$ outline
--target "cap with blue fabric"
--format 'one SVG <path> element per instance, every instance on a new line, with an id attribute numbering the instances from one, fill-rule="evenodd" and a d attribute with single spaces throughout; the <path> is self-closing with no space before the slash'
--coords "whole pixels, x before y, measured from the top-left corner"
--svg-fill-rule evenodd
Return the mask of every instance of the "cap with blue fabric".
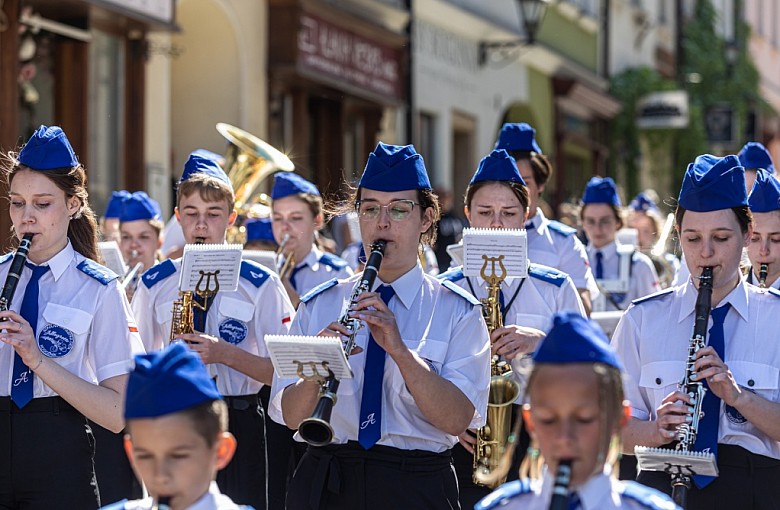
<path id="1" fill-rule="evenodd" d="M 693 163 L 689 164 L 684 177 L 678 200 L 679 206 L 687 210 L 698 212 L 707 212 L 748 205 L 744 168 L 740 164 L 739 158 L 733 155 L 721 157 L 705 154 L 697 157 Z"/>
<path id="2" fill-rule="evenodd" d="M 122 213 L 122 205 L 123 201 L 131 195 L 128 191 L 124 190 L 117 191 L 113 191 L 108 203 L 104 214 L 104 218 L 119 218 Z"/>
<path id="3" fill-rule="evenodd" d="M 401 146 L 385 144 L 380 141 L 374 151 L 369 154 L 368 160 L 358 185 L 359 187 L 384 192 L 393 192 L 418 189 L 432 189 L 427 173 L 422 156 L 416 152 L 413 145 Z"/>
<path id="4" fill-rule="evenodd" d="M 16 157 L 22 165 L 34 170 L 49 170 L 63 168 L 71 168 L 79 166 L 77 157 L 63 130 L 57 126 L 50 126 L 41 125 L 33 134 Z"/>
<path id="5" fill-rule="evenodd" d="M 535 152 L 541 155 L 542 151 L 535 139 L 535 129 L 526 123 L 505 123 L 502 127 L 494 149 L 503 149 L 509 151 L 520 151 Z"/>
<path id="6" fill-rule="evenodd" d="M 289 196 L 303 193 L 320 196 L 320 193 L 316 186 L 299 175 L 291 172 L 280 172 L 275 174 L 274 179 L 271 196 L 272 200 L 280 199 Z"/>
<path id="7" fill-rule="evenodd" d="M 495 149 L 487 156 L 481 160 L 477 170 L 469 183 L 470 186 L 477 182 L 486 181 L 518 182 L 525 187 L 526 184 L 519 172 L 515 159 L 510 156 L 506 150 L 502 149 Z"/>
<path id="8" fill-rule="evenodd" d="M 276 242 L 272 230 L 272 222 L 270 218 L 250 218 L 243 223 L 246 230 L 247 241 L 265 241 Z"/>
<path id="9" fill-rule="evenodd" d="M 227 175 L 217 162 L 212 159 L 196 153 L 197 151 L 190 154 L 184 166 L 184 170 L 179 182 L 180 184 L 190 179 L 193 175 L 200 174 L 205 174 L 214 177 L 230 186 L 232 191 L 232 185 Z"/>
<path id="10" fill-rule="evenodd" d="M 762 213 L 780 210 L 780 182 L 774 175 L 763 169 L 759 169 L 751 192 L 748 198 L 748 201 L 751 211 L 755 213 Z"/>
<path id="11" fill-rule="evenodd" d="M 195 154 L 202 157 L 213 160 L 221 166 L 225 159 L 222 155 L 206 149 L 197 149 L 190 154 Z"/>
<path id="12" fill-rule="evenodd" d="M 557 312 L 553 317 L 553 326 L 547 335 L 538 346 L 532 357 L 535 364 L 602 363 L 619 369 L 623 369 L 614 350 L 610 345 L 609 340 L 597 323 L 583 317 L 579 313 L 572 311 Z"/>
<path id="13" fill-rule="evenodd" d="M 641 192 L 630 202 L 629 207 L 630 209 L 636 212 L 658 212 L 658 208 L 655 202 L 644 192 Z"/>
<path id="14" fill-rule="evenodd" d="M 773 174 L 775 173 L 773 162 L 769 152 L 760 142 L 748 142 L 739 152 L 738 157 L 741 165 L 747 169 L 757 169 L 762 168 Z"/>
<path id="15" fill-rule="evenodd" d="M 144 191 L 138 191 L 131 194 L 122 201 L 121 206 L 121 211 L 119 218 L 121 223 L 139 220 L 161 220 L 161 212 L 159 206 L 156 201 L 152 199 Z"/>
<path id="16" fill-rule="evenodd" d="M 182 343 L 176 341 L 161 351 L 135 356 L 135 368 L 130 372 L 127 384 L 124 415 L 126 419 L 145 418 L 153 418 L 188 409 L 205 402 L 219 400 L 221 396 L 200 357 Z"/>
<path id="17" fill-rule="evenodd" d="M 592 177 L 587 184 L 582 199 L 583 204 L 597 204 L 602 203 L 621 207 L 621 201 L 618 195 L 616 185 L 612 178 Z"/>

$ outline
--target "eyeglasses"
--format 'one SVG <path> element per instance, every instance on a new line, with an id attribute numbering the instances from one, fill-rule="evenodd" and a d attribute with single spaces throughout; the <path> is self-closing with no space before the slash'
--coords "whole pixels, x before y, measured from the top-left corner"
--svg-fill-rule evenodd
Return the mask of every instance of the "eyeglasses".
<path id="1" fill-rule="evenodd" d="M 394 221 L 402 221 L 408 218 L 412 212 L 415 205 L 420 206 L 422 205 L 411 200 L 398 200 L 390 202 L 386 205 L 381 205 L 374 201 L 356 201 L 356 209 L 361 218 L 372 220 L 377 219 L 380 215 L 383 208 L 387 209 L 389 217 Z"/>

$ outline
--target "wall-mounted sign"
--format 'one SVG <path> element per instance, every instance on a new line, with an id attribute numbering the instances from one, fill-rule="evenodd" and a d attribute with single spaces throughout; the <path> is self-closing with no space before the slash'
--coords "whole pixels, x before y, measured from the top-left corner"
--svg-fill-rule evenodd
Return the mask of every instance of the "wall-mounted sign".
<path id="1" fill-rule="evenodd" d="M 174 24 L 174 0 L 90 0 L 91 3 L 109 8 L 116 11 L 122 12 L 130 16 L 138 15 L 142 18 L 149 19 L 167 25 Z"/>
<path id="2" fill-rule="evenodd" d="M 688 96 L 686 91 L 667 91 L 649 94 L 638 101 L 636 111 L 636 126 L 641 129 L 678 129 L 687 127 L 689 122 L 688 105 Z"/>
<path id="3" fill-rule="evenodd" d="M 733 108 L 728 104 L 717 104 L 707 108 L 704 117 L 706 133 L 708 142 L 712 144 L 718 144 L 733 145 L 735 142 L 735 125 Z"/>

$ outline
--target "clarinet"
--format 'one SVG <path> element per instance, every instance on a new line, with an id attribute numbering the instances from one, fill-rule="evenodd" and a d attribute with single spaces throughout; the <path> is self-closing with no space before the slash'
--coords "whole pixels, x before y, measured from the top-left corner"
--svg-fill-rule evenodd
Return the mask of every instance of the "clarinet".
<path id="1" fill-rule="evenodd" d="M 152 510 L 170 510 L 170 505 L 171 497 L 167 496 L 162 496 L 152 505 Z"/>
<path id="2" fill-rule="evenodd" d="M 690 341 L 684 377 L 680 384 L 680 390 L 684 392 L 690 397 L 696 399 L 693 405 L 692 422 L 678 425 L 676 450 L 685 452 L 692 451 L 695 443 L 702 414 L 701 407 L 707 390 L 704 386 L 702 381 L 693 380 L 695 357 L 698 350 L 705 347 L 708 323 L 711 310 L 711 298 L 713 287 L 713 267 L 706 267 L 702 270 L 695 309 L 695 319 L 692 337 Z M 687 508 L 687 494 L 691 487 L 692 477 L 680 472 L 672 474 L 672 499 L 683 508 Z"/>
<path id="3" fill-rule="evenodd" d="M 569 487 L 571 480 L 571 460 L 560 460 L 556 473 L 549 510 L 568 510 L 570 501 Z"/>
<path id="4" fill-rule="evenodd" d="M 766 280 L 768 276 L 768 264 L 766 263 L 762 263 L 760 264 L 759 275 L 759 287 L 762 288 L 766 288 Z"/>
<path id="5" fill-rule="evenodd" d="M 333 407 L 336 403 L 339 381 L 331 373 L 321 387 L 318 402 L 311 417 L 305 419 L 299 424 L 298 432 L 302 439 L 312 446 L 326 446 L 332 442 L 334 432 L 330 423 L 330 419 Z M 355 287 L 347 309 L 339 320 L 339 323 L 346 327 L 351 333 L 343 348 L 348 359 L 350 352 L 354 349 L 357 332 L 364 325 L 357 319 L 349 316 L 361 294 L 370 291 L 378 272 L 387 242 L 383 240 L 377 240 L 371 246 L 371 251 L 362 275 L 360 283 Z"/>
<path id="6" fill-rule="evenodd" d="M 20 242 L 9 269 L 0 297 L 0 311 L 6 311 L 8 310 L 14 295 L 31 245 L 33 234 L 25 234 Z M 0 322 L 4 322 L 8 319 L 0 319 Z"/>

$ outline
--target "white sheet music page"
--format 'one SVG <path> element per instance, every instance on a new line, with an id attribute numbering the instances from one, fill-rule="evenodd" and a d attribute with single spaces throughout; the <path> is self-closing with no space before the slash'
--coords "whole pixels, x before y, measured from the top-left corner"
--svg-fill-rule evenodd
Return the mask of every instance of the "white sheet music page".
<path id="1" fill-rule="evenodd" d="M 279 378 L 299 378 L 298 371 L 300 365 L 305 375 L 313 375 L 315 370 L 325 378 L 328 372 L 323 366 L 323 362 L 327 362 L 327 367 L 332 371 L 337 379 L 352 379 L 352 372 L 344 352 L 342 342 L 339 337 L 320 336 L 266 335 L 265 340 L 275 372 Z"/>
<path id="2" fill-rule="evenodd" d="M 104 241 L 98 243 L 98 248 L 104 261 L 104 265 L 121 277 L 127 273 L 128 269 L 123 258 L 121 251 L 117 242 L 112 240 L 113 241 Z"/>
<path id="3" fill-rule="evenodd" d="M 218 283 L 220 292 L 225 291 L 229 292 L 237 290 L 242 252 L 242 244 L 186 244 L 182 260 L 182 267 L 180 272 L 179 291 L 195 291 L 200 281 L 200 289 L 213 291 Z"/>
<path id="4" fill-rule="evenodd" d="M 465 275 L 480 277 L 482 269 L 486 262 L 483 256 L 498 259 L 503 256 L 500 260 L 506 270 L 506 277 L 526 277 L 528 273 L 527 254 L 527 237 L 525 229 L 497 229 L 467 228 L 463 231 L 463 270 Z M 497 276 L 501 275 L 499 260 L 495 262 L 495 272 Z M 490 276 L 493 264 L 489 262 L 485 272 Z"/>

